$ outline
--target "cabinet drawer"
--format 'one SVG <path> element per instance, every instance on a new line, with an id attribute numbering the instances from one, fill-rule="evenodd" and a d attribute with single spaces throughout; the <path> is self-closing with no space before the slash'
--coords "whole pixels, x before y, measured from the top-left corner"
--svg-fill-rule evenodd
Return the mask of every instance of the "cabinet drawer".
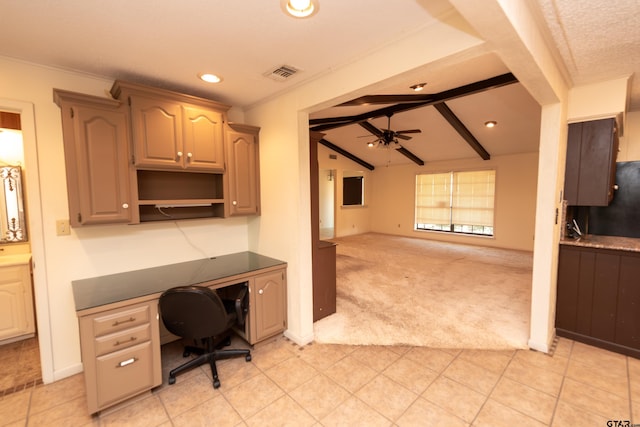
<path id="1" fill-rule="evenodd" d="M 137 327 L 128 329 L 120 332 L 99 337 L 95 341 L 95 346 L 96 356 L 99 356 L 116 351 L 125 349 L 130 347 L 150 340 L 151 334 L 151 329 L 150 324 L 145 324 Z"/>
<path id="2" fill-rule="evenodd" d="M 93 332 L 96 337 L 116 332 L 150 322 L 150 314 L 148 305 L 147 305 L 126 309 L 102 316 L 95 317 L 93 320 Z"/>
<path id="3" fill-rule="evenodd" d="M 142 391 L 150 389 L 154 386 L 153 359 L 153 352 L 151 342 L 146 342 L 141 344 L 97 358 L 96 363 L 97 382 L 99 386 L 97 392 L 98 407 L 102 407 L 125 399 Z"/>

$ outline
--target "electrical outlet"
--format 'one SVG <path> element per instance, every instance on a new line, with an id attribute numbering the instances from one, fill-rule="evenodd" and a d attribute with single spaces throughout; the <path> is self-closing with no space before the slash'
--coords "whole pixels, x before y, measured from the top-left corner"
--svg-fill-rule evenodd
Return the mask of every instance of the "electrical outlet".
<path id="1" fill-rule="evenodd" d="M 57 220 L 56 223 L 56 234 L 59 236 L 65 235 L 69 235 L 70 233 L 70 229 L 69 220 Z"/>

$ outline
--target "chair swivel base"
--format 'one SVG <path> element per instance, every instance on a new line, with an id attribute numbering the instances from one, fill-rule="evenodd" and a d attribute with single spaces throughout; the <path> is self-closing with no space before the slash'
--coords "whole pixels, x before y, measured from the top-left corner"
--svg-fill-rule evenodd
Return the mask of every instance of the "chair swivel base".
<path id="1" fill-rule="evenodd" d="M 250 350 L 246 349 L 229 349 L 227 350 L 216 350 L 202 354 L 182 365 L 170 371 L 168 380 L 168 384 L 173 385 L 176 381 L 176 375 L 206 363 L 209 363 L 212 372 L 214 388 L 219 388 L 221 384 L 218 375 L 215 361 L 238 356 L 245 356 L 246 363 L 252 361 Z"/>

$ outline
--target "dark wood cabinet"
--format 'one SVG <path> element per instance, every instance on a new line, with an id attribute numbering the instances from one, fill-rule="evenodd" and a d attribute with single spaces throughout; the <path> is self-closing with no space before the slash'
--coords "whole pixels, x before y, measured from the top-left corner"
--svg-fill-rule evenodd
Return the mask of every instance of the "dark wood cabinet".
<path id="1" fill-rule="evenodd" d="M 560 249 L 557 286 L 556 329 L 558 335 L 636 357 L 640 357 L 640 281 L 640 253 L 624 251 L 561 245 Z"/>
<path id="2" fill-rule="evenodd" d="M 569 125 L 566 162 L 564 196 L 570 206 L 607 206 L 613 197 L 613 190 L 615 183 L 615 170 L 618 147 L 618 137 L 615 118 L 610 118 L 585 122 L 573 123 Z"/>

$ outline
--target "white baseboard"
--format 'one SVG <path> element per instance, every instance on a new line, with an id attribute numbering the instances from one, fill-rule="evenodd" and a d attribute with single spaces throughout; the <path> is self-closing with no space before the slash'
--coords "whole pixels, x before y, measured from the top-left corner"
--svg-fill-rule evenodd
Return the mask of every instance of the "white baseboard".
<path id="1" fill-rule="evenodd" d="M 79 373 L 83 372 L 83 364 L 81 363 L 76 364 L 60 370 L 55 370 L 53 374 L 53 382 L 75 375 Z"/>
<path id="2" fill-rule="evenodd" d="M 283 335 L 300 346 L 303 346 L 312 342 L 313 342 L 314 338 L 313 332 L 310 336 L 301 336 L 294 334 L 289 330 L 286 330 Z"/>

